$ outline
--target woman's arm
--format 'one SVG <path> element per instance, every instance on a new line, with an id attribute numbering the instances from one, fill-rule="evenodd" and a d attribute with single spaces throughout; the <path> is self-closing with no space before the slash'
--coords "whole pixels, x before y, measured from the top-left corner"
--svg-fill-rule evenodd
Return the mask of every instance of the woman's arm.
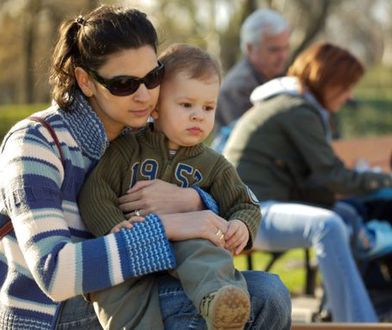
<path id="1" fill-rule="evenodd" d="M 161 214 L 166 214 L 188 212 L 199 211 L 207 208 L 215 212 L 218 210 L 216 203 L 210 195 L 201 190 L 196 187 L 192 188 L 183 188 L 179 187 L 174 184 L 168 183 L 158 179 L 154 180 L 148 181 L 139 181 L 129 190 L 127 194 L 119 198 L 119 207 L 125 214 L 135 210 L 141 210 L 142 214 L 155 213 Z"/>
<path id="2" fill-rule="evenodd" d="M 196 186 L 192 188 L 182 188 L 158 179 L 149 181 L 140 181 L 125 195 L 119 198 L 120 205 L 119 206 L 124 213 L 131 212 L 138 209 L 143 215 L 151 213 L 158 213 L 164 226 L 168 239 L 174 241 L 199 238 L 209 240 L 217 246 L 224 247 L 224 240 L 220 239 L 217 233 L 220 229 L 224 234 L 227 230 L 227 221 L 217 215 L 219 211 L 218 206 L 212 196 Z M 205 208 L 210 209 L 200 211 Z"/>
<path id="3" fill-rule="evenodd" d="M 60 188 L 64 177 L 62 165 L 54 146 L 49 144 L 50 135 L 36 125 L 27 129 L 21 129 L 8 138 L 7 144 L 0 158 L 0 174 L 1 178 L 0 189 L 2 211 L 11 217 L 15 231 L 5 238 L 9 250 L 6 254 L 14 256 L 7 261 L 14 264 L 25 274 L 34 280 L 45 294 L 55 301 L 61 301 L 77 295 L 110 287 L 122 282 L 127 278 L 169 269 L 175 267 L 174 256 L 160 219 L 154 215 L 149 215 L 144 222 L 136 224 L 131 230 L 121 230 L 120 232 L 95 239 L 84 240 L 88 235 L 81 223 L 76 204 L 76 192 L 73 184 L 66 186 L 62 192 Z M 68 158 L 67 166 L 74 166 Z M 70 171 L 69 176 L 74 172 Z"/>
<path id="4" fill-rule="evenodd" d="M 219 236 L 219 230 L 223 233 L 227 232 L 228 222 L 211 211 L 206 210 L 204 211 L 199 211 L 183 213 L 161 215 L 160 217 L 166 232 L 166 234 L 169 240 L 176 241 L 199 238 L 209 240 L 214 244 L 221 247 L 224 247 L 225 241 Z"/>

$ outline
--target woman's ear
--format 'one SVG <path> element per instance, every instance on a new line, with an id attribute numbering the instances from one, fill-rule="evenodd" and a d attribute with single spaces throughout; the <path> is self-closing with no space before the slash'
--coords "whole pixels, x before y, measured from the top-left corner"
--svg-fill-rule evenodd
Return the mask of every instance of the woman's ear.
<path id="1" fill-rule="evenodd" d="M 74 73 L 75 73 L 75 77 L 78 85 L 81 90 L 86 97 L 92 97 L 93 95 L 94 86 L 91 80 L 89 75 L 84 69 L 80 67 L 76 67 Z"/>
<path id="2" fill-rule="evenodd" d="M 157 120 L 159 118 L 159 114 L 157 106 L 153 111 L 152 110 L 151 117 L 155 120 Z"/>

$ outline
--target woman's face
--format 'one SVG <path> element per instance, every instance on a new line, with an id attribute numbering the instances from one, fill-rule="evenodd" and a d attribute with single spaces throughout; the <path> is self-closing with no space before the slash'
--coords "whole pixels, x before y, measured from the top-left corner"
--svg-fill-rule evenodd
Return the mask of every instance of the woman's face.
<path id="1" fill-rule="evenodd" d="M 328 88 L 327 88 L 324 94 L 324 99 L 325 107 L 331 112 L 338 112 L 343 106 L 346 102 L 352 98 L 352 87 L 345 88 L 339 87 L 330 87 Z"/>
<path id="2" fill-rule="evenodd" d="M 109 140 L 116 138 L 125 127 L 139 128 L 144 126 L 150 114 L 156 106 L 160 88 L 159 85 L 155 88 L 149 89 L 144 84 L 140 84 L 139 88 L 131 95 L 123 96 L 118 96 L 114 95 L 104 86 L 93 78 L 90 73 L 90 83 L 92 95 L 89 100 L 92 107 L 102 121 Z M 150 46 L 144 46 L 136 49 L 129 49 L 120 51 L 109 56 L 104 65 L 99 68 L 96 72 L 102 78 L 109 79 L 120 76 L 130 76 L 136 78 L 142 78 L 158 66 L 157 57 L 154 49 Z"/>

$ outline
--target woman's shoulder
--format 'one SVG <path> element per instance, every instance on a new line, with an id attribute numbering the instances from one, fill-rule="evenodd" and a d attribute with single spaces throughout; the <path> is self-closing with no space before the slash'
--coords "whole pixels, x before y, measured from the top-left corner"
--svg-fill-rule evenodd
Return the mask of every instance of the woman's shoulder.
<path id="1" fill-rule="evenodd" d="M 275 104 L 276 107 L 286 111 L 293 110 L 302 111 L 317 110 L 306 98 L 301 95 L 300 95 L 281 94 L 271 99 L 272 103 Z"/>
<path id="2" fill-rule="evenodd" d="M 269 123 L 282 121 L 286 122 L 292 119 L 302 117 L 316 118 L 318 112 L 305 98 L 299 95 L 280 94 L 256 103 L 252 109 L 245 113 L 239 121 L 246 123 L 243 125 L 259 126 L 268 121 Z"/>
<path id="3" fill-rule="evenodd" d="M 319 120 L 319 112 L 316 107 L 302 96 L 300 95 L 293 95 L 283 94 L 275 97 L 268 103 L 261 105 L 258 111 L 263 111 L 270 114 L 270 116 L 274 116 L 276 120 L 282 120 L 288 124 L 293 121 L 299 121 L 303 120 L 310 121 Z"/>

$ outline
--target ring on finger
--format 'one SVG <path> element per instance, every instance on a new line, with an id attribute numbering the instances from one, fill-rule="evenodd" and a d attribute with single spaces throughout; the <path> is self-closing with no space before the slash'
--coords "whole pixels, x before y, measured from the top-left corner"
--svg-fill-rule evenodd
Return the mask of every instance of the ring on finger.
<path id="1" fill-rule="evenodd" d="M 136 216 L 140 217 L 141 215 L 141 210 L 135 210 L 134 213 Z"/>
<path id="2" fill-rule="evenodd" d="M 221 241 L 224 237 L 224 236 L 223 232 L 219 229 L 217 229 L 217 233 L 216 231 L 215 235 L 218 236 L 218 237 Z"/>

